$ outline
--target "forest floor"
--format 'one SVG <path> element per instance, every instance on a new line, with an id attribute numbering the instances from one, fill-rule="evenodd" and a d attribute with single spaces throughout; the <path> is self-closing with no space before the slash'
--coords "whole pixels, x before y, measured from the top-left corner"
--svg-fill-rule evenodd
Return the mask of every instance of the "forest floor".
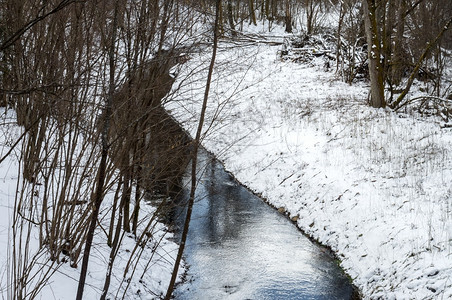
<path id="1" fill-rule="evenodd" d="M 208 108 L 203 145 L 223 162 L 225 166 L 239 181 L 290 217 L 298 217 L 297 224 L 305 233 L 332 249 L 340 260 L 342 267 L 361 291 L 365 299 L 450 299 L 452 294 L 452 131 L 440 118 L 422 116 L 413 112 L 395 112 L 388 109 L 373 109 L 367 103 L 369 86 L 365 83 L 347 84 L 338 80 L 334 69 L 327 69 L 324 57 L 315 57 L 309 62 L 300 63 L 282 60 L 278 52 L 282 48 L 264 43 L 234 44 L 224 40 L 220 45 Z M 205 68 L 210 58 L 210 53 L 193 55 L 182 71 L 195 73 L 190 82 L 180 81 L 175 85 L 176 101 L 168 104 L 168 108 L 190 133 L 195 133 L 205 82 Z M 423 86 L 417 82 L 412 90 L 417 91 Z"/>

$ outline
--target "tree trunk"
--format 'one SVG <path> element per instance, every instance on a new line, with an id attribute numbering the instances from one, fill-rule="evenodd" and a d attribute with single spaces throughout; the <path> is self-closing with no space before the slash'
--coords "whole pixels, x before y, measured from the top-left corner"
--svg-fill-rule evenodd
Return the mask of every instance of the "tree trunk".
<path id="1" fill-rule="evenodd" d="M 132 185 L 132 177 L 131 175 L 133 166 L 129 165 L 128 164 L 125 176 L 124 184 L 123 193 L 121 197 L 121 201 L 122 205 L 121 209 L 123 210 L 123 225 L 124 231 L 129 232 L 130 232 L 130 204 Z"/>
<path id="2" fill-rule="evenodd" d="M 339 70 L 339 68 L 341 57 L 341 48 L 342 44 L 341 40 L 342 30 L 342 25 L 344 20 L 345 12 L 344 6 L 342 1 L 340 1 L 339 11 L 339 15 L 337 31 L 337 35 L 336 52 L 336 74 Z"/>
<path id="3" fill-rule="evenodd" d="M 384 108 L 386 105 L 384 94 L 384 71 L 381 62 L 381 45 L 379 35 L 379 30 L 377 19 L 377 10 L 378 0 L 363 0 L 365 27 L 368 46 L 368 64 L 371 88 L 370 95 L 371 93 L 371 98 L 370 103 L 373 108 Z"/>
<path id="4" fill-rule="evenodd" d="M 116 191 L 114 196 L 114 200 L 112 209 L 110 222 L 108 235 L 107 244 L 110 247 L 112 247 L 113 239 L 113 234 L 115 222 L 116 209 L 118 206 L 118 200 L 120 191 L 122 188 L 123 177 L 124 176 L 120 175 Z M 120 226 L 119 222 L 116 226 Z"/>
<path id="5" fill-rule="evenodd" d="M 250 20 L 250 24 L 257 25 L 255 12 L 254 7 L 254 0 L 249 0 L 249 8 Z"/>
<path id="6" fill-rule="evenodd" d="M 114 238 L 112 242 L 111 247 L 109 259 L 109 263 L 107 268 L 106 277 L 104 283 L 104 285 L 100 299 L 101 300 L 105 300 L 109 289 L 114 262 L 120 245 L 120 234 L 122 230 L 121 224 L 123 215 L 122 209 L 123 205 L 122 204 L 124 203 L 120 203 L 119 208 L 118 220 L 116 229 L 115 230 Z"/>
<path id="7" fill-rule="evenodd" d="M 100 165 L 98 171 L 98 180 L 95 193 L 89 227 L 87 234 L 84 251 L 76 299 L 77 300 L 83 300 L 83 295 L 84 287 L 86 279 L 90 253 L 91 248 L 98 217 L 100 207 L 102 203 L 103 199 L 104 186 L 106 174 L 108 151 L 109 150 L 108 137 L 112 107 L 113 98 L 115 86 L 115 50 L 116 36 L 118 24 L 118 3 L 117 1 L 114 10 L 114 15 L 110 45 L 109 50 L 109 88 L 106 103 L 103 124 L 103 129 L 101 135 L 102 148 Z"/>
<path id="8" fill-rule="evenodd" d="M 135 236 L 137 234 L 137 230 L 139 217 L 140 206 L 141 198 L 141 167 L 139 167 L 139 170 L 138 175 L 136 179 L 135 200 L 135 204 L 132 217 L 132 232 Z"/>
<path id="9" fill-rule="evenodd" d="M 314 5 L 313 0 L 308 0 L 306 3 L 306 9 L 307 25 L 306 23 L 307 34 L 309 35 L 313 33 L 314 11 Z"/>
<path id="10" fill-rule="evenodd" d="M 270 0 L 265 0 L 264 10 L 266 18 L 267 18 L 269 21 L 271 17 L 270 10 Z"/>
<path id="11" fill-rule="evenodd" d="M 179 248 L 175 262 L 171 280 L 169 284 L 165 300 L 170 300 L 176 280 L 178 271 L 184 250 L 189 227 L 193 207 L 195 198 L 197 166 L 197 158 L 204 120 L 212 76 L 217 52 L 219 31 L 219 15 L 221 0 L 216 0 L 216 8 L 214 32 L 213 50 L 208 72 L 204 96 L 197 130 L 195 138 L 193 142 L 191 177 L 191 186 L 186 217 L 182 234 Z"/>
<path id="12" fill-rule="evenodd" d="M 225 23 L 223 12 L 223 7 L 224 6 L 220 5 L 219 18 L 219 35 L 222 36 L 224 35 L 224 21 Z"/>
<path id="13" fill-rule="evenodd" d="M 391 65 L 391 81 L 395 86 L 399 85 L 402 79 L 404 65 L 402 56 L 403 42 L 403 35 L 405 28 L 405 17 L 406 5 L 405 0 L 398 0 L 397 11 L 398 18 L 396 28 L 397 28 L 394 41 L 394 50 L 392 54 Z"/>
<path id="14" fill-rule="evenodd" d="M 228 20 L 231 31 L 231 34 L 233 37 L 236 36 L 235 26 L 234 23 L 232 7 L 232 0 L 228 0 L 227 4 L 227 8 Z"/>
<path id="15" fill-rule="evenodd" d="M 292 17 L 291 13 L 290 0 L 286 0 L 285 3 L 285 31 L 288 33 L 292 33 L 293 29 L 292 28 Z"/>

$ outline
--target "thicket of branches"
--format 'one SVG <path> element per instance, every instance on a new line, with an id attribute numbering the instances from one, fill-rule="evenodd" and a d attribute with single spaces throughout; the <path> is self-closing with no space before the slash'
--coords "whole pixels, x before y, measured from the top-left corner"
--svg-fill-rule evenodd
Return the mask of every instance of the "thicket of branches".
<path id="1" fill-rule="evenodd" d="M 450 63 L 450 52 L 452 45 L 450 30 L 452 19 L 452 3 L 448 1 L 433 1 L 377 0 L 372 1 L 368 0 L 363 2 L 363 7 L 368 49 L 369 72 L 371 84 L 371 105 L 375 107 L 384 107 L 388 105 L 396 109 L 406 104 L 405 98 L 415 79 L 429 80 L 434 84 L 431 92 L 439 98 L 448 96 L 450 92 L 450 82 L 443 84 L 443 74 L 447 59 Z M 389 96 L 385 97 L 385 85 L 389 91 Z"/>
<path id="2" fill-rule="evenodd" d="M 111 215 L 109 227 L 103 229 L 111 251 L 109 264 L 112 265 L 125 231 L 136 235 L 136 248 L 131 256 L 129 272 L 133 270 L 142 247 L 152 239 L 152 229 L 157 219 L 157 214 L 143 221 L 140 231 L 140 205 L 146 193 L 158 193 L 164 199 L 177 193 L 181 186 L 181 176 L 189 160 L 190 138 L 167 113 L 163 108 L 163 102 L 172 100 L 167 95 L 171 88 L 177 66 L 183 63 L 202 32 L 195 28 L 201 15 L 198 6 L 189 5 L 190 1 L 161 1 L 101 0 L 97 1 L 65 0 L 38 1 L 32 0 L 5 0 L 0 3 L 0 106 L 15 110 L 18 124 L 23 127 L 23 134 L 9 143 L 20 148 L 20 166 L 12 228 L 11 257 L 8 274 L 7 290 L 12 299 L 34 299 L 61 263 L 67 263 L 76 268 L 83 256 L 81 283 L 85 281 L 87 261 L 103 198 L 110 191 L 114 191 L 113 205 L 101 213 Z M 102 297 L 106 297 L 112 274 L 110 267 L 107 272 Z M 39 236 L 38 246 L 32 241 L 35 235 Z M 83 283 L 78 296 L 83 294 Z M 162 208 L 168 204 L 164 200 Z"/>

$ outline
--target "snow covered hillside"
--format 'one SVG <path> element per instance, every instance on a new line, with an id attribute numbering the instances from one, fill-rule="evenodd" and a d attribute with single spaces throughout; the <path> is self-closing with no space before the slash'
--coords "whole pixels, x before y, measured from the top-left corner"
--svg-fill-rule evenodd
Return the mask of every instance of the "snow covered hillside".
<path id="1" fill-rule="evenodd" d="M 342 266 L 362 292 L 365 299 L 450 299 L 452 294 L 452 128 L 442 128 L 438 122 L 411 114 L 395 113 L 389 110 L 370 108 L 367 103 L 368 87 L 363 84 L 350 86 L 336 79 L 333 71 L 325 72 L 322 58 L 303 64 L 282 61 L 277 53 L 278 47 L 263 44 L 238 47 L 224 42 L 220 47 L 212 93 L 209 100 L 209 118 L 206 123 L 207 132 L 202 144 L 217 156 L 239 180 L 274 206 L 285 211 L 303 231 L 322 243 L 331 247 L 340 259 Z M 190 83 L 182 82 L 177 101 L 169 103 L 168 108 L 193 134 L 200 110 L 205 74 L 201 71 Z M 208 54 L 193 55 L 184 72 L 194 72 L 209 61 Z"/>

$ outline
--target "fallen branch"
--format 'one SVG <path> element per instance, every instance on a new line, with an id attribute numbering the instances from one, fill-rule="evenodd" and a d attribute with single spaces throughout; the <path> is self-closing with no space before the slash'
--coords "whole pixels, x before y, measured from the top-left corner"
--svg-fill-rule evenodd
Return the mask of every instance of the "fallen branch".
<path id="1" fill-rule="evenodd" d="M 416 97 L 406 101 L 402 104 L 393 110 L 397 111 L 402 108 L 410 104 L 412 104 L 419 101 L 424 100 L 424 104 L 427 100 L 437 100 L 441 102 L 445 102 L 452 103 L 452 100 L 435 96 L 425 95 L 426 96 L 422 96 Z"/>

